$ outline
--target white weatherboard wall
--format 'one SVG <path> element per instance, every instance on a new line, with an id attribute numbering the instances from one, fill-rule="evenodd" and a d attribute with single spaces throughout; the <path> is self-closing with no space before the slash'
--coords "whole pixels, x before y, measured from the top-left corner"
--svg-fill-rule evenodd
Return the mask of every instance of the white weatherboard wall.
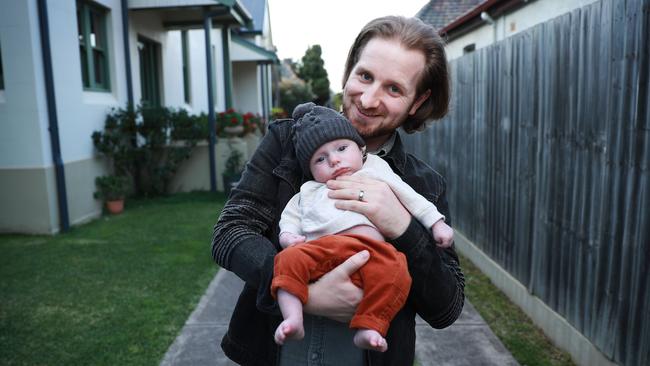
<path id="1" fill-rule="evenodd" d="M 5 88 L 0 106 L 0 207 L 0 231 L 13 231 L 51 233 L 59 230 L 58 206 L 49 128 L 50 121 L 47 108 L 37 0 L 23 1 L 8 1 L 0 3 L 0 44 L 3 52 L 3 68 L 5 75 Z M 94 150 L 90 136 L 92 132 L 103 127 L 106 112 L 110 107 L 125 103 L 125 87 L 121 41 L 120 0 L 103 0 L 95 2 L 108 9 L 107 33 L 111 91 L 107 93 L 87 92 L 83 90 L 82 84 L 77 29 L 76 1 L 47 1 L 53 75 L 62 159 L 65 165 L 70 223 L 80 222 L 100 214 L 100 205 L 92 197 L 94 175 L 101 171 L 101 164 L 94 159 Z"/>
<path id="2" fill-rule="evenodd" d="M 35 1 L 23 2 L 4 2 L 0 14 L 0 45 L 2 49 L 5 91 L 3 99 L 0 103 L 0 169 L 11 169 L 41 167 L 51 162 L 49 138 L 47 130 L 45 95 L 41 92 L 44 81 L 36 5 Z"/>
<path id="3" fill-rule="evenodd" d="M 475 44 L 476 49 L 485 47 L 499 40 L 506 38 L 531 27 L 537 24 L 542 23 L 572 10 L 595 2 L 597 0 L 536 0 L 528 3 L 518 10 L 495 19 L 495 25 L 485 24 L 469 33 L 462 36 L 452 41 L 446 46 L 446 50 L 448 59 L 454 59 L 463 56 L 463 48 L 471 44 Z"/>
<path id="4" fill-rule="evenodd" d="M 260 113 L 262 109 L 261 103 L 261 99 L 259 94 L 261 89 L 260 80 L 258 73 L 257 63 L 252 61 L 240 62 L 233 63 L 233 105 L 236 110 L 245 113 L 249 112 L 256 113 Z"/>
<path id="5" fill-rule="evenodd" d="M 192 97 L 189 111 L 194 114 L 204 113 L 208 113 L 208 94 L 207 87 L 208 83 L 207 74 L 205 48 L 205 33 L 203 29 L 200 30 L 190 30 L 188 34 L 190 53 L 190 71 L 191 75 L 190 80 Z M 215 49 L 214 56 L 212 60 L 214 65 L 213 70 L 213 76 L 215 79 L 215 90 L 212 92 L 216 93 L 215 111 L 221 111 L 225 109 L 225 95 L 223 57 L 222 38 L 222 33 L 220 28 L 214 28 L 210 33 L 211 43 Z M 178 51 L 180 54 L 180 37 L 179 35 Z M 181 92 L 182 90 L 182 77 L 181 79 Z"/>

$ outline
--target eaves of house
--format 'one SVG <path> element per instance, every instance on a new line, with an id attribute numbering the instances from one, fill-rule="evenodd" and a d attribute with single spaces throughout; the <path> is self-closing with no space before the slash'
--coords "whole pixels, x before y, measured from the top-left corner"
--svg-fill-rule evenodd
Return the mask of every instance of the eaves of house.
<path id="1" fill-rule="evenodd" d="M 449 42 L 468 33 L 485 24 L 492 22 L 498 17 L 516 10 L 535 0 L 485 0 L 481 1 L 473 7 L 468 9 L 462 14 L 447 23 L 437 27 L 440 34 Z"/>

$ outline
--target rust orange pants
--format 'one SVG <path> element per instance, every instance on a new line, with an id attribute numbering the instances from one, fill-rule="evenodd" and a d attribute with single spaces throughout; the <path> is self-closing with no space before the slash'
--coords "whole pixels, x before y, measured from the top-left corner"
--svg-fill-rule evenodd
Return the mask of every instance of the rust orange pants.
<path id="1" fill-rule="evenodd" d="M 351 276 L 352 282 L 363 289 L 364 295 L 350 324 L 350 328 L 363 328 L 376 330 L 385 337 L 391 320 L 404 304 L 409 293 L 411 282 L 405 256 L 388 243 L 371 239 L 363 236 L 343 234 L 345 235 L 329 235 L 285 249 L 276 255 L 274 263 L 274 277 L 271 287 L 271 292 L 274 297 L 280 288 L 298 297 L 304 305 L 308 298 L 308 285 L 343 262 L 351 256 L 365 249 L 370 252 L 370 259 L 364 266 Z"/>

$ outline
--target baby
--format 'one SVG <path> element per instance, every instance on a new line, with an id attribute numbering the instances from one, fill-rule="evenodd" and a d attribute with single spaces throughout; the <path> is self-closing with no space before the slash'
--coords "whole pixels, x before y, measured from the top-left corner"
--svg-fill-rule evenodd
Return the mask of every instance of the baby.
<path id="1" fill-rule="evenodd" d="M 346 175 L 365 176 L 386 182 L 408 211 L 424 225 L 431 228 L 434 239 L 442 247 L 450 247 L 453 237 L 453 232 L 435 206 L 402 181 L 380 157 L 365 154 L 365 142 L 348 120 L 341 114 L 331 109 L 307 103 L 297 107 L 293 114 L 295 122 L 293 139 L 297 158 L 305 172 L 310 172 L 314 179 L 301 185 L 300 191 L 289 201 L 281 216 L 279 242 L 284 249 L 275 257 L 274 276 L 271 287 L 272 294 L 276 297 L 284 319 L 275 332 L 275 343 L 282 344 L 288 339 L 302 339 L 304 335 L 302 307 L 308 300 L 308 284 L 328 272 L 354 254 L 363 250 L 369 250 L 370 260 L 350 280 L 363 289 L 364 295 L 349 326 L 355 329 L 354 344 L 359 347 L 383 352 L 388 348 L 385 338 L 390 322 L 406 301 L 411 283 L 405 256 L 388 243 L 377 229 L 364 215 L 352 211 L 338 210 L 328 195 L 327 181 Z M 358 200 L 364 202 L 364 192 L 360 190 Z"/>

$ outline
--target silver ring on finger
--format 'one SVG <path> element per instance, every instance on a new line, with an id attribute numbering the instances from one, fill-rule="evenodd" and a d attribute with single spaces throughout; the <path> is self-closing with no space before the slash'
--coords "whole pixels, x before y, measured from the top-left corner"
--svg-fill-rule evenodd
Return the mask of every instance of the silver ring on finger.
<path id="1" fill-rule="evenodd" d="M 359 190 L 358 199 L 358 201 L 363 201 L 363 200 L 365 193 L 363 190 Z"/>

